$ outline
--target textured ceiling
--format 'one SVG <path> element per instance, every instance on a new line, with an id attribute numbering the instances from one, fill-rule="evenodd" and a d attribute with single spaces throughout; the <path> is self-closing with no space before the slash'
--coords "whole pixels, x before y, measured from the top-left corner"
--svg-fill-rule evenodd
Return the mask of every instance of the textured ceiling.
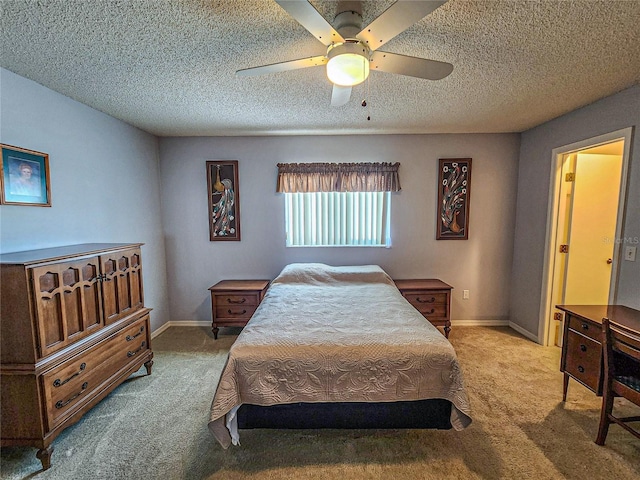
<path id="1" fill-rule="evenodd" d="M 244 78 L 235 77 L 235 70 L 326 53 L 326 48 L 272 0 L 1 0 L 2 67 L 158 136 L 223 135 L 520 132 L 640 82 L 640 0 L 483 1 L 451 0 L 386 44 L 383 50 L 453 63 L 453 73 L 440 82 L 372 71 L 369 81 L 354 88 L 350 102 L 342 107 L 330 107 L 331 86 L 322 67 Z M 393 2 L 389 0 L 363 1 L 363 25 L 367 25 Z M 336 1 L 310 0 L 317 10 L 331 23 L 335 14 Z M 365 97 L 369 107 L 360 106 Z"/>

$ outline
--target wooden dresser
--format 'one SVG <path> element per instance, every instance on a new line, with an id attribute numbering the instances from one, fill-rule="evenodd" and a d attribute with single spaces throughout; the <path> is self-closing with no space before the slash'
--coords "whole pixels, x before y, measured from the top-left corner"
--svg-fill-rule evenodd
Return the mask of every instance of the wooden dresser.
<path id="1" fill-rule="evenodd" d="M 573 378 L 591 390 L 598 396 L 602 395 L 604 373 L 603 368 L 602 327 L 602 319 L 606 317 L 615 322 L 622 324 L 640 331 L 640 311 L 625 306 L 613 305 L 558 305 L 555 307 L 565 312 L 561 364 L 560 370 L 564 373 L 563 394 L 563 401 L 566 401 L 569 379 Z"/>
<path id="2" fill-rule="evenodd" d="M 1 446 L 18 445 L 34 446 L 45 470 L 51 466 L 52 442 L 65 428 L 72 424 L 122 382 L 143 365 L 150 375 L 153 355 L 150 343 L 149 309 L 144 307 L 141 254 L 141 244 L 84 244 L 12 253 L 0 255 L 1 411 Z"/>
<path id="3" fill-rule="evenodd" d="M 428 320 L 435 326 L 443 326 L 445 335 L 448 338 L 451 327 L 450 311 L 451 291 L 453 287 L 437 279 L 416 279 L 402 280 L 394 280 L 397 287 L 405 298 Z"/>
<path id="4" fill-rule="evenodd" d="M 212 329 L 214 336 L 216 340 L 220 326 L 229 326 L 244 327 L 250 319 L 263 298 L 270 283 L 270 280 L 224 280 L 214 285 L 209 288 L 211 294 L 212 312 Z"/>

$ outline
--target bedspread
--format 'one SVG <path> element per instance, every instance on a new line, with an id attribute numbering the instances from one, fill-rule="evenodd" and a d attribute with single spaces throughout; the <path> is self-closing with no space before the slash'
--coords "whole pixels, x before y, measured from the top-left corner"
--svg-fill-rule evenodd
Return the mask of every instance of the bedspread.
<path id="1" fill-rule="evenodd" d="M 272 283 L 262 302 L 231 348 L 211 406 L 209 428 L 223 447 L 227 448 L 232 441 L 226 421 L 227 414 L 243 403 L 265 406 L 286 403 L 309 402 L 389 402 L 438 398 L 446 399 L 452 402 L 451 423 L 454 429 L 461 430 L 471 423 L 469 405 L 455 351 L 447 339 L 404 299 L 389 276 L 379 266 L 333 267 L 321 264 L 291 264 Z"/>

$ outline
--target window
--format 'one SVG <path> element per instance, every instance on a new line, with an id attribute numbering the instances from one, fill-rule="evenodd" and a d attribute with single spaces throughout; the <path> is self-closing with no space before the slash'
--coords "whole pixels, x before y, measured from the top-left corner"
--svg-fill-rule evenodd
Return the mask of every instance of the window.
<path id="1" fill-rule="evenodd" d="M 390 214 L 391 192 L 308 192 L 306 193 L 285 193 L 285 225 L 287 246 L 370 246 L 391 247 L 390 224 Z"/>
<path id="2" fill-rule="evenodd" d="M 372 246 L 391 247 L 390 222 L 391 193 L 401 190 L 398 173 L 399 163 L 319 163 L 293 164 L 278 164 L 278 182 L 277 191 L 285 194 L 285 225 L 287 246 Z"/>

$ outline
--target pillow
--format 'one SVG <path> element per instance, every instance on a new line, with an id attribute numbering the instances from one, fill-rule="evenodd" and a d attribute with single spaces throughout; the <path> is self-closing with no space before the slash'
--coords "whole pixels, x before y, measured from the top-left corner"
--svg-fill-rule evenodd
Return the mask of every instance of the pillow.
<path id="1" fill-rule="evenodd" d="M 394 285 L 393 281 L 385 271 L 379 265 L 345 266 L 331 266 L 320 263 L 294 263 L 286 266 L 272 283 L 280 283 L 289 284 L 293 283 L 312 284 L 330 284 L 346 282 L 357 283 L 385 283 Z"/>

